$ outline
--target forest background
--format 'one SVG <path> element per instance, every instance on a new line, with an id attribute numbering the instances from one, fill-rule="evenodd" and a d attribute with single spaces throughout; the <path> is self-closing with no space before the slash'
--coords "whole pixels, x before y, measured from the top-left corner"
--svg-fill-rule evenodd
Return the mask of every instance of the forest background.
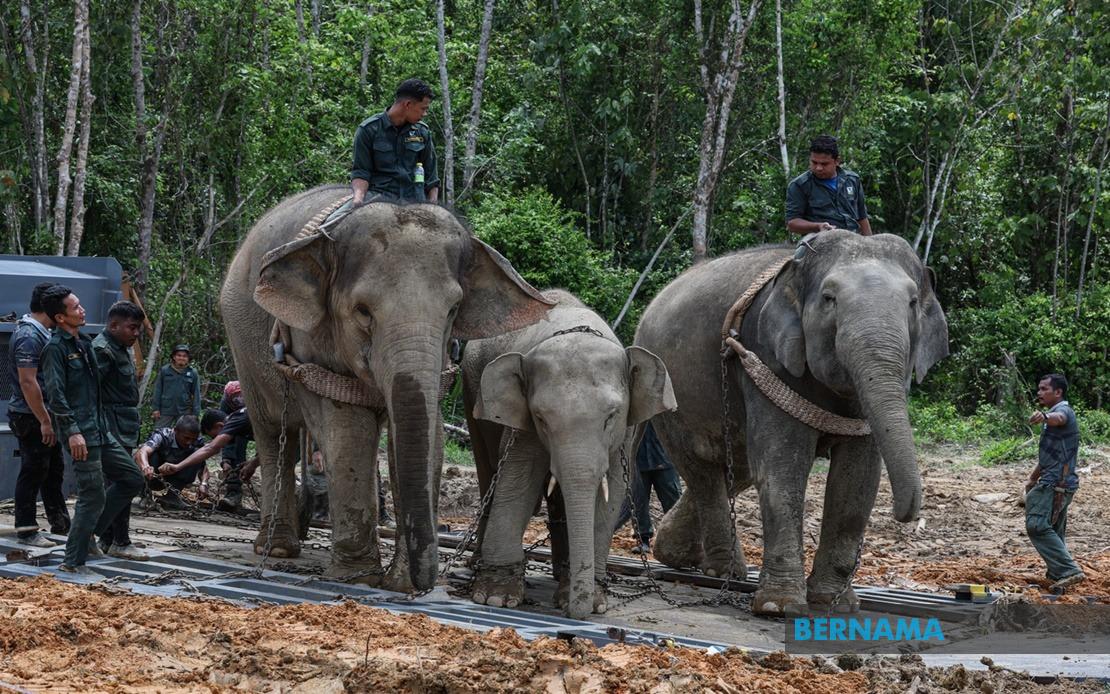
<path id="1" fill-rule="evenodd" d="M 477 234 L 502 251 L 532 284 L 574 290 L 630 340 L 640 313 L 655 292 L 696 260 L 761 243 L 791 241 L 783 220 L 785 183 L 806 169 L 809 138 L 825 132 L 839 136 L 845 166 L 862 175 L 874 229 L 903 236 L 935 271 L 951 330 L 952 354 L 913 396 L 913 420 L 922 439 L 991 441 L 988 454 L 1002 460 L 1031 450 L 1033 432 L 1023 425 L 1038 375 L 1055 370 L 1068 375 L 1087 441 L 1109 440 L 1110 287 L 1106 165 L 1110 154 L 1110 7 L 1101 0 L 730 0 L 450 0 L 349 2 L 317 0 L 12 0 L 0 6 L 0 250 L 6 253 L 108 255 L 118 258 L 157 326 L 155 344 L 189 342 L 213 402 L 234 371 L 217 308 L 218 286 L 238 243 L 261 213 L 285 196 L 324 182 L 346 182 L 357 123 L 388 106 L 398 81 L 417 75 L 435 86 L 438 96 L 428 116 L 443 168 L 441 195 L 468 217 Z M 445 407 L 458 420 L 461 406 L 452 398 Z"/>

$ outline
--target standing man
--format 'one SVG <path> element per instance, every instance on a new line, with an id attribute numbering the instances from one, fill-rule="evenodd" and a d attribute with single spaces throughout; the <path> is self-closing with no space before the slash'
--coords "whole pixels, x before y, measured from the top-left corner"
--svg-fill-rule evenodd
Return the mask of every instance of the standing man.
<path id="1" fill-rule="evenodd" d="M 242 501 L 242 481 L 239 476 L 239 472 L 246 460 L 246 456 L 248 439 L 244 436 L 236 436 L 222 451 L 221 468 L 223 472 L 224 494 L 217 504 L 217 508 L 222 511 L 234 513 L 240 509 Z M 235 380 L 226 383 L 219 410 L 228 416 L 245 407 L 240 381 Z"/>
<path id="2" fill-rule="evenodd" d="M 10 383 L 19 385 L 13 389 L 8 405 L 9 424 L 19 443 L 21 465 L 15 489 L 15 524 L 19 543 L 35 547 L 51 547 L 56 544 L 39 531 L 36 519 L 36 503 L 40 493 L 52 533 L 64 535 L 70 528 L 70 519 L 62 490 L 64 467 L 62 453 L 44 397 L 45 387 L 40 366 L 41 352 L 50 339 L 54 322 L 43 309 L 41 299 L 44 292 L 54 285 L 48 282 L 34 286 L 30 301 L 30 312 L 21 318 L 11 340 Z"/>
<path id="3" fill-rule="evenodd" d="M 616 527 L 620 529 L 635 513 L 635 530 L 638 534 L 636 552 L 642 554 L 649 554 L 654 531 L 650 510 L 650 498 L 653 487 L 658 497 L 664 514 L 677 503 L 681 495 L 681 484 L 676 470 L 666 454 L 649 420 L 645 426 L 644 433 L 637 452 L 635 478 L 632 482 L 632 503 L 634 508 L 630 508 L 627 500 L 623 503 Z"/>
<path id="4" fill-rule="evenodd" d="M 788 186 L 786 198 L 786 217 L 787 227 L 791 232 L 804 235 L 839 228 L 855 231 L 864 236 L 872 235 L 860 175 L 841 167 L 837 139 L 827 135 L 820 135 L 811 141 L 809 160 L 809 170 L 792 180 Z"/>
<path id="5" fill-rule="evenodd" d="M 77 501 L 60 571 L 96 576 L 85 564 L 92 536 L 103 534 L 117 515 L 143 487 L 143 477 L 136 465 L 111 434 L 106 424 L 101 400 L 99 371 L 91 344 L 78 330 L 85 324 L 85 312 L 77 296 L 66 287 L 58 285 L 46 290 L 42 296 L 43 311 L 56 323 L 55 331 L 42 353 L 41 360 L 48 405 L 56 431 L 72 456 L 77 486 Z M 113 483 L 105 493 L 104 478 Z"/>
<path id="6" fill-rule="evenodd" d="M 434 144 L 428 126 L 421 120 L 427 112 L 433 93 L 428 84 L 418 79 L 407 79 L 396 88 L 394 103 L 385 111 L 372 116 L 361 123 L 355 133 L 351 182 L 353 194 L 352 207 L 361 204 L 368 193 L 372 195 L 384 195 L 404 201 L 437 202 L 439 182 Z"/>
<path id="7" fill-rule="evenodd" d="M 1039 449 L 1039 461 L 1026 483 L 1026 528 L 1028 536 L 1047 566 L 1047 576 L 1053 583 L 1050 588 L 1055 594 L 1086 579 L 1085 574 L 1072 558 L 1065 545 L 1067 509 L 1078 487 L 1076 468 L 1079 443 L 1079 433 L 1076 416 L 1065 397 L 1068 386 L 1066 378 L 1059 374 L 1047 374 L 1038 382 L 1037 401 L 1043 409 L 1033 412 L 1028 423 L 1042 427 Z"/>
<path id="8" fill-rule="evenodd" d="M 199 416 L 201 400 L 199 375 L 194 368 L 190 366 L 190 347 L 186 344 L 177 344 L 171 355 L 171 362 L 161 369 L 156 380 L 153 402 L 154 409 L 153 416 L 156 421 L 155 428 L 171 428 L 178 417 L 187 414 Z"/>
<path id="9" fill-rule="evenodd" d="M 102 405 L 108 430 L 129 455 L 133 453 L 139 442 L 141 420 L 139 410 L 139 396 L 135 365 L 129 351 L 138 339 L 146 314 L 133 302 L 120 301 L 109 307 L 107 327 L 91 342 L 100 374 Z M 107 555 L 128 560 L 145 561 L 150 557 L 134 546 L 129 538 L 130 503 L 122 508 L 99 539 L 99 548 Z"/>

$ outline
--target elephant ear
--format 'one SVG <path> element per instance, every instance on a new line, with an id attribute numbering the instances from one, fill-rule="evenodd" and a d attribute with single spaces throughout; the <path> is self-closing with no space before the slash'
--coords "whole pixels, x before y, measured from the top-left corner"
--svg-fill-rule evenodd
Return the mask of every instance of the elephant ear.
<path id="1" fill-rule="evenodd" d="M 307 332 L 313 330 L 325 315 L 327 289 L 331 281 L 334 264 L 329 256 L 329 244 L 319 236 L 311 236 L 292 241 L 269 252 L 263 258 L 259 278 L 254 293 L 254 301 L 269 313 L 288 326 Z"/>
<path id="2" fill-rule="evenodd" d="M 475 237 L 470 238 L 470 252 L 462 273 L 461 282 L 465 295 L 453 325 L 453 336 L 462 339 L 480 339 L 499 335 L 526 327 L 544 318 L 547 312 L 555 303 L 547 299 L 520 276 L 508 261 L 498 252 Z"/>
<path id="3" fill-rule="evenodd" d="M 486 366 L 481 377 L 479 396 L 473 413 L 475 418 L 494 422 L 520 430 L 532 431 L 534 428 L 526 395 L 523 371 L 523 354 L 513 352 L 501 355 Z"/>
<path id="4" fill-rule="evenodd" d="M 768 296 L 759 313 L 757 328 L 760 342 L 772 349 L 775 357 L 794 377 L 802 377 L 806 367 L 805 342 L 801 318 L 802 304 L 799 288 L 799 272 L 797 267 L 801 260 L 796 260 L 787 265 L 779 274 L 768 289 Z"/>
<path id="5" fill-rule="evenodd" d="M 628 426 L 634 426 L 664 411 L 673 411 L 677 409 L 677 403 L 670 377 L 664 364 L 660 358 L 642 347 L 633 346 L 625 349 L 629 364 L 629 392 Z"/>
<path id="6" fill-rule="evenodd" d="M 924 267 L 919 299 L 920 309 L 918 340 L 915 347 L 914 366 L 917 383 L 921 384 L 930 368 L 949 354 L 948 329 L 946 319 L 935 293 L 935 274 L 932 268 Z"/>

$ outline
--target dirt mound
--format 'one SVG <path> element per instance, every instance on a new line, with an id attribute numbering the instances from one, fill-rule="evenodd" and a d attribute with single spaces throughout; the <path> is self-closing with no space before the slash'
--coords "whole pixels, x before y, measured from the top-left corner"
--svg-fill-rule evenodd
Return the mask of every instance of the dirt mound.
<path id="1" fill-rule="evenodd" d="M 497 630 L 484 634 L 441 625 L 421 615 L 397 615 L 354 603 L 247 608 L 218 601 L 137 596 L 109 589 L 84 588 L 42 578 L 0 581 L 0 681 L 31 689 L 65 686 L 78 691 L 171 692 L 279 691 L 300 692 L 664 692 L 683 691 L 845 694 L 852 692 L 903 692 L 916 681 L 920 687 L 943 687 L 951 691 L 1025 691 L 1033 684 L 1026 678 L 1000 669 L 972 673 L 961 668 L 927 669 L 915 658 L 840 659 L 792 658 L 779 652 L 758 660 L 736 649 L 714 654 L 696 650 L 623 645 L 598 648 L 583 640 L 540 639 L 529 643 L 512 630 Z M 1036 689 L 1038 692 L 1084 691 L 1080 685 L 1070 684 Z"/>

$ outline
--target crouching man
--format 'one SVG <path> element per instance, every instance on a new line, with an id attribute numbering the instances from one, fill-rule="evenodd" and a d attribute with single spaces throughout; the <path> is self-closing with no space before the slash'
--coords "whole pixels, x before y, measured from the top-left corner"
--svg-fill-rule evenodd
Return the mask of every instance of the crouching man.
<path id="1" fill-rule="evenodd" d="M 179 461 L 162 463 L 156 470 L 168 480 L 180 475 L 197 475 L 196 470 L 203 469 L 203 463 L 220 452 L 226 446 L 230 444 L 238 437 L 253 441 L 253 430 L 245 406 L 228 416 L 223 411 L 212 409 L 206 410 L 200 423 L 200 429 L 211 439 L 206 444 L 199 446 L 190 454 Z M 241 479 L 247 480 L 254 471 L 254 467 L 247 464 L 239 472 Z"/>
<path id="2" fill-rule="evenodd" d="M 78 331 L 85 323 L 85 312 L 77 296 L 66 287 L 59 285 L 46 290 L 42 297 L 43 308 L 56 324 L 54 333 L 42 352 L 41 359 L 49 409 L 58 435 L 73 459 L 77 490 L 77 501 L 60 571 L 95 576 L 99 576 L 85 566 L 93 535 L 102 535 L 121 511 L 143 487 L 143 478 L 137 466 L 111 433 L 104 416 L 99 371 L 91 342 Z M 105 493 L 105 477 L 113 483 Z"/>
<path id="3" fill-rule="evenodd" d="M 177 509 L 184 509 L 185 505 L 180 497 L 181 490 L 201 477 L 201 494 L 207 492 L 207 473 L 203 466 L 194 466 L 167 471 L 188 458 L 205 445 L 205 440 L 200 436 L 201 424 L 194 415 L 184 415 L 179 418 L 173 428 L 166 427 L 155 430 L 147 441 L 136 451 L 135 458 L 145 478 L 149 480 L 154 478 L 157 473 L 161 473 L 162 479 L 170 488 L 170 492 L 159 501 L 164 508 Z"/>

